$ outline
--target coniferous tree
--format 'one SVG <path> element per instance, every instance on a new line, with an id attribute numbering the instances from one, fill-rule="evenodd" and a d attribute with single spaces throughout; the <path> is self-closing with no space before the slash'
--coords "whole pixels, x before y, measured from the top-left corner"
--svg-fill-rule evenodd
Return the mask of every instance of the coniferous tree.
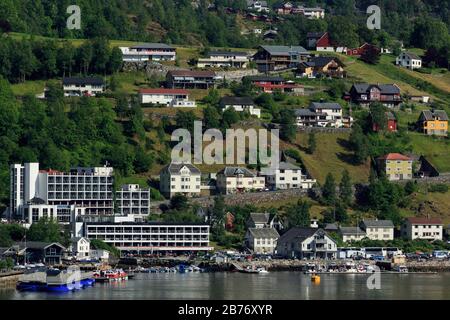
<path id="1" fill-rule="evenodd" d="M 344 170 L 342 176 L 341 181 L 339 187 L 339 195 L 343 205 L 347 206 L 351 204 L 353 195 L 353 191 L 351 179 L 348 170 Z"/>
<path id="2" fill-rule="evenodd" d="M 322 188 L 322 198 L 325 204 L 331 205 L 335 204 L 336 200 L 336 186 L 334 176 L 330 173 L 328 173 L 327 177 L 326 175 L 326 180 Z"/>

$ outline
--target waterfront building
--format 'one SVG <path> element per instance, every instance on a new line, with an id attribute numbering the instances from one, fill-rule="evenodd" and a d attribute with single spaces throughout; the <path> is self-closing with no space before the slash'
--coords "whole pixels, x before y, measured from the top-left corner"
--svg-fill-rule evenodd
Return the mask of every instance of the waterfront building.
<path id="1" fill-rule="evenodd" d="M 322 228 L 298 227 L 294 227 L 290 229 L 279 238 L 276 249 L 277 254 L 286 258 L 312 259 L 315 258 L 329 259 L 336 258 L 337 252 L 337 246 L 336 241 L 331 238 Z"/>
<path id="2" fill-rule="evenodd" d="M 378 240 L 387 241 L 394 240 L 394 223 L 390 220 L 363 220 L 360 224 L 361 229 L 365 231 L 367 237 L 371 240 Z"/>
<path id="3" fill-rule="evenodd" d="M 26 242 L 18 242 L 9 248 L 4 252 L 4 256 L 9 256 L 16 260 L 15 262 L 18 264 L 22 264 L 29 263 L 33 264 L 38 263 L 44 263 L 50 265 L 60 265 L 67 249 L 61 244 L 57 242 L 46 242 L 28 241 Z"/>
<path id="4" fill-rule="evenodd" d="M 410 240 L 420 239 L 433 241 L 436 240 L 443 240 L 443 224 L 441 219 L 437 218 L 415 217 L 407 218 L 402 226 L 402 236 Z"/>
<path id="5" fill-rule="evenodd" d="M 176 223 L 154 222 L 141 223 L 129 222 L 114 223 L 102 222 L 94 223 L 86 222 L 84 228 L 84 236 L 90 239 L 99 239 L 117 248 L 122 251 L 143 253 L 162 252 L 174 252 L 207 251 L 212 250 L 209 244 L 209 239 L 210 225 L 203 223 Z"/>
<path id="6" fill-rule="evenodd" d="M 249 228 L 246 233 L 244 242 L 245 246 L 253 252 L 259 254 L 273 254 L 277 245 L 277 241 L 280 236 L 277 231 L 273 228 Z"/>
<path id="7" fill-rule="evenodd" d="M 246 168 L 242 167 L 226 167 L 217 173 L 217 189 L 220 193 L 225 194 L 229 194 L 260 190 L 263 190 L 265 187 L 265 178 L 261 176 L 258 176 Z"/>
<path id="8" fill-rule="evenodd" d="M 88 259 L 90 258 L 90 250 L 91 252 L 90 240 L 84 237 L 72 237 L 71 240 L 70 252 L 72 257 L 75 257 L 77 260 Z"/>
<path id="9" fill-rule="evenodd" d="M 189 91 L 182 89 L 171 89 L 160 88 L 156 89 L 139 89 L 139 96 L 141 104 L 147 104 L 159 106 L 174 107 L 196 107 L 195 101 L 189 100 Z"/>
<path id="10" fill-rule="evenodd" d="M 64 96 L 68 97 L 77 96 L 95 96 L 105 91 L 105 84 L 102 78 L 94 77 L 83 77 L 85 78 L 77 77 L 68 77 L 62 79 L 63 86 Z"/>
<path id="11" fill-rule="evenodd" d="M 35 205 L 74 206 L 80 209 L 80 214 L 93 215 L 104 215 L 113 214 L 113 167 L 74 168 L 67 172 L 62 172 L 54 170 L 39 170 L 39 163 L 25 163 L 24 165 L 18 164 L 12 164 L 10 174 L 11 179 L 10 190 L 10 204 L 9 211 L 10 217 L 20 217 L 24 220 L 26 216 L 24 210 L 27 205 Z M 40 199 L 40 203 L 32 202 L 31 199 Z M 42 207 L 42 215 L 44 212 L 45 207 Z"/>
<path id="12" fill-rule="evenodd" d="M 43 218 L 50 219 L 64 225 L 68 225 L 76 221 L 78 217 L 84 216 L 85 214 L 86 208 L 77 206 L 73 204 L 69 205 L 63 204 L 48 204 L 43 200 L 38 198 L 34 198 L 21 207 L 23 213 L 21 217 L 27 227 Z"/>
<path id="13" fill-rule="evenodd" d="M 378 166 L 380 172 L 386 174 L 387 179 L 391 181 L 402 180 L 408 180 L 412 179 L 413 169 L 413 161 L 410 157 L 397 153 L 391 153 L 377 159 Z"/>
<path id="14" fill-rule="evenodd" d="M 340 227 L 339 229 L 339 233 L 342 238 L 343 242 L 361 241 L 363 239 L 367 237 L 366 232 L 361 229 L 362 228 L 356 227 Z"/>
<path id="15" fill-rule="evenodd" d="M 122 52 L 124 62 L 134 62 L 157 61 L 176 61 L 176 49 L 166 44 L 160 43 L 146 43 L 128 47 L 121 47 L 119 48 Z"/>
<path id="16" fill-rule="evenodd" d="M 123 216 L 126 216 L 131 214 L 137 217 L 147 217 L 150 213 L 150 189 L 146 188 L 145 190 L 138 185 L 134 184 L 129 184 L 127 185 L 123 185 L 116 193 L 116 213 Z"/>
<path id="17" fill-rule="evenodd" d="M 190 163 L 171 163 L 162 169 L 160 173 L 160 190 L 163 195 L 170 198 L 177 194 L 182 194 L 188 196 L 196 196 L 200 195 L 201 189 L 201 173 L 199 169 Z"/>

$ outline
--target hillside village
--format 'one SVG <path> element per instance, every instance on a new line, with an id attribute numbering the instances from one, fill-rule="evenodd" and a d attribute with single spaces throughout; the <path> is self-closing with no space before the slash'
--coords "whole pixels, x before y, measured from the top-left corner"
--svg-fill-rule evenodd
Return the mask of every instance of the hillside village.
<path id="1" fill-rule="evenodd" d="M 11 46 L 30 45 L 30 53 L 36 61 L 55 53 L 55 73 L 47 78 L 39 78 L 32 71 L 11 69 L 10 76 L 18 71 L 17 82 L 1 77 L 0 98 L 13 111 L 1 121 L 12 126 L 0 132 L 9 140 L 1 144 L 8 152 L 1 180 L 13 188 L 2 192 L 2 208 L 5 220 L 18 219 L 28 227 L 51 215 L 75 237 L 92 236 L 102 233 L 95 216 L 116 216 L 114 223 L 199 223 L 198 235 L 182 241 L 206 250 L 214 245 L 225 248 L 245 246 L 254 252 L 272 253 L 295 233 L 308 237 L 324 231 L 328 240 L 341 245 L 367 241 L 398 244 L 399 239 L 436 241 L 442 245 L 450 219 L 450 143 L 448 127 L 450 111 L 450 82 L 449 59 L 440 65 L 430 58 L 433 50 L 403 45 L 402 41 L 345 43 L 330 31 L 304 30 L 301 42 L 279 42 L 284 21 L 299 17 L 319 23 L 333 13 L 321 7 L 289 2 L 249 1 L 244 8 L 207 6 L 208 13 L 224 10 L 241 23 L 240 36 L 250 38 L 257 44 L 251 47 L 180 45 L 170 43 L 100 39 L 56 40 L 40 51 L 39 45 L 51 40 L 16 32 L 5 32 L 2 36 Z M 245 165 L 176 163 L 171 161 L 171 133 L 180 127 L 192 131 L 195 119 L 203 121 L 203 129 L 280 129 L 280 165 L 269 173 L 261 163 Z M 68 69 L 61 57 L 68 47 L 76 57 Z M 434 228 L 416 235 L 412 228 L 429 226 Z M 96 238 L 114 245 L 106 233 Z M 88 63 L 83 58 L 88 47 L 92 59 Z M 122 240 L 120 247 L 135 246 L 131 243 Z M 80 222 L 87 223 L 86 235 Z M 16 184 L 25 176 L 26 183 Z M 11 142 L 18 136 L 16 146 Z"/>

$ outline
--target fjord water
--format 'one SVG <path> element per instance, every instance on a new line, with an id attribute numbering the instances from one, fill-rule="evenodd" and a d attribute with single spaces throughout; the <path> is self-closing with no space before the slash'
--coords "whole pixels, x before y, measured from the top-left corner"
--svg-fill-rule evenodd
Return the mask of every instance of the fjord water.
<path id="1" fill-rule="evenodd" d="M 432 274 L 381 274 L 381 290 L 368 290 L 366 283 L 369 275 L 322 275 L 320 284 L 312 283 L 309 276 L 299 272 L 272 272 L 267 274 L 221 273 L 153 274 L 138 274 L 134 280 L 108 284 L 97 284 L 93 287 L 65 294 L 18 292 L 14 289 L 0 290 L 0 299 L 74 299 L 101 300 L 122 299 L 127 300 L 150 299 L 238 299 L 273 300 L 304 300 L 337 299 L 341 300 L 368 299 L 385 299 L 389 300 L 404 299 L 425 300 L 429 299 L 450 300 L 450 273 Z"/>

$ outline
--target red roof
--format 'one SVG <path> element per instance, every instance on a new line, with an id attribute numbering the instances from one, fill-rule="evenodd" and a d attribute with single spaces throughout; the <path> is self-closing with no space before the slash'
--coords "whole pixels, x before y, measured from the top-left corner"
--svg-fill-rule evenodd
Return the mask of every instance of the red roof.
<path id="1" fill-rule="evenodd" d="M 443 224 L 441 219 L 437 218 L 433 218 L 417 217 L 411 217 L 407 219 L 411 224 L 431 225 L 441 225 Z"/>
<path id="2" fill-rule="evenodd" d="M 140 89 L 139 92 L 141 94 L 166 94 L 183 95 L 187 95 L 190 93 L 186 90 L 180 89 L 170 89 L 162 88 L 159 88 L 155 89 Z"/>
<path id="3" fill-rule="evenodd" d="M 399 153 L 390 153 L 384 156 L 379 158 L 381 160 L 389 160 L 406 161 L 411 161 L 412 159 Z"/>

